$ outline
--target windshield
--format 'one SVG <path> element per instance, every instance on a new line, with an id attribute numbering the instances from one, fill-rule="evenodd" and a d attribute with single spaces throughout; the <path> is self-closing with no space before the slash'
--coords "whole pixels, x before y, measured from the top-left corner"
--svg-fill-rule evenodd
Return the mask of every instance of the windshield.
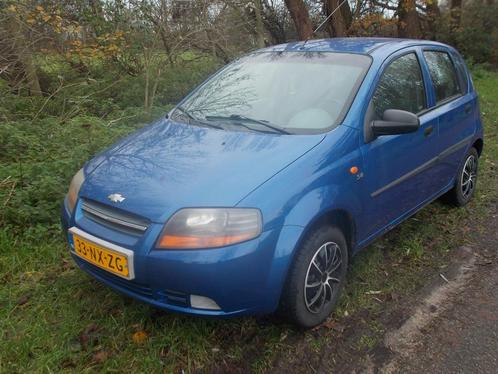
<path id="1" fill-rule="evenodd" d="M 345 115 L 370 64 L 370 58 L 364 55 L 340 53 L 306 52 L 269 52 L 253 54 L 236 61 L 214 76 L 184 101 L 173 114 L 176 120 L 184 119 L 192 124 L 205 125 L 215 124 L 226 129 L 289 133 L 311 133 L 323 131 L 339 124 Z"/>

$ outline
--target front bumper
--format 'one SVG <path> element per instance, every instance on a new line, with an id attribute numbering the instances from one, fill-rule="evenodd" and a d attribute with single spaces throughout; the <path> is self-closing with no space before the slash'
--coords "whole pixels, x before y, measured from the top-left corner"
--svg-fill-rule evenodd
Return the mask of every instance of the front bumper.
<path id="1" fill-rule="evenodd" d="M 131 297 L 159 308 L 188 314 L 208 316 L 232 316 L 271 313 L 276 309 L 293 250 L 302 231 L 298 226 L 285 227 L 281 230 L 271 230 L 264 232 L 256 239 L 235 245 L 215 249 L 199 250 L 157 250 L 152 247 L 163 226 L 158 224 L 156 228 L 152 226 L 140 241 L 126 243 L 127 239 L 121 237 L 119 233 L 113 234 L 106 229 L 89 223 L 78 212 L 78 205 L 73 218 L 64 206 L 62 214 L 62 224 L 65 235 L 69 235 L 68 228 L 75 226 L 90 234 L 134 251 L 135 280 L 127 280 L 107 272 L 72 254 L 75 261 L 80 268 L 98 280 L 117 291 Z M 197 309 L 190 305 L 190 295 L 198 295 L 212 299 L 219 305 L 220 310 Z"/>

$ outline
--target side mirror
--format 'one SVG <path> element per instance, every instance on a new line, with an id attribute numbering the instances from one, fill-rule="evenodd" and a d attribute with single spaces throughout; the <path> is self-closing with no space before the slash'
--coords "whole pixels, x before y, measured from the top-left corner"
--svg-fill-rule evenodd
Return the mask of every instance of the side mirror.
<path id="1" fill-rule="evenodd" d="M 420 126 L 419 118 L 414 114 L 408 111 L 392 109 L 387 109 L 383 114 L 383 119 L 372 121 L 371 126 L 374 136 L 402 134 L 416 132 Z"/>

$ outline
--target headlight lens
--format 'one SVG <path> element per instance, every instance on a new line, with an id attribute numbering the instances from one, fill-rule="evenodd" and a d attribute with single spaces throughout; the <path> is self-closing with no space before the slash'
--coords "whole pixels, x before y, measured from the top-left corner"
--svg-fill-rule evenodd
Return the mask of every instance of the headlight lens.
<path id="1" fill-rule="evenodd" d="M 76 200 L 77 201 L 80 188 L 83 183 L 85 179 L 84 173 L 83 169 L 80 169 L 74 176 L 72 179 L 67 196 L 67 204 L 70 211 L 72 213 L 76 204 Z"/>
<path id="2" fill-rule="evenodd" d="M 262 219 L 259 209 L 245 208 L 189 208 L 178 211 L 167 223 L 164 228 L 158 243 L 158 248 L 171 249 L 193 249 L 221 247 L 249 240 L 260 235 L 262 228 Z"/>

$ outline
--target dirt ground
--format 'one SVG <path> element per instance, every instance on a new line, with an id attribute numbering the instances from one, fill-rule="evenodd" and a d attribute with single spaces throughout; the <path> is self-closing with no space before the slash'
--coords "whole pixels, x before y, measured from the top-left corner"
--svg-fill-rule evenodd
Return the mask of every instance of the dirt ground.
<path id="1" fill-rule="evenodd" d="M 428 277 L 427 285 L 410 299 L 393 301 L 380 318 L 374 317 L 386 328 L 383 337 L 371 350 L 358 349 L 354 344 L 366 329 L 370 321 L 369 313 L 359 316 L 345 326 L 333 326 L 337 331 L 337 343 L 320 348 L 319 352 L 313 351 L 305 340 L 298 341 L 295 356 L 278 359 L 272 372 L 359 373 L 498 373 L 498 203 L 496 203 L 484 225 L 471 229 L 477 232 L 470 245 L 456 249 L 450 265 Z"/>
<path id="2" fill-rule="evenodd" d="M 387 335 L 384 342 L 395 355 L 380 367 L 380 372 L 392 372 L 415 373 L 423 372 L 442 373 L 498 373 L 498 367 L 498 215 L 495 210 L 487 223 L 485 232 L 481 235 L 471 248 L 461 248 L 462 255 L 454 262 L 459 264 L 456 276 L 445 284 L 434 288 L 431 294 L 422 301 L 423 308 L 427 308 L 429 312 L 416 321 L 409 332 L 402 330 L 414 319 L 409 319 L 401 328 Z M 402 334 L 408 341 L 402 342 Z"/>

